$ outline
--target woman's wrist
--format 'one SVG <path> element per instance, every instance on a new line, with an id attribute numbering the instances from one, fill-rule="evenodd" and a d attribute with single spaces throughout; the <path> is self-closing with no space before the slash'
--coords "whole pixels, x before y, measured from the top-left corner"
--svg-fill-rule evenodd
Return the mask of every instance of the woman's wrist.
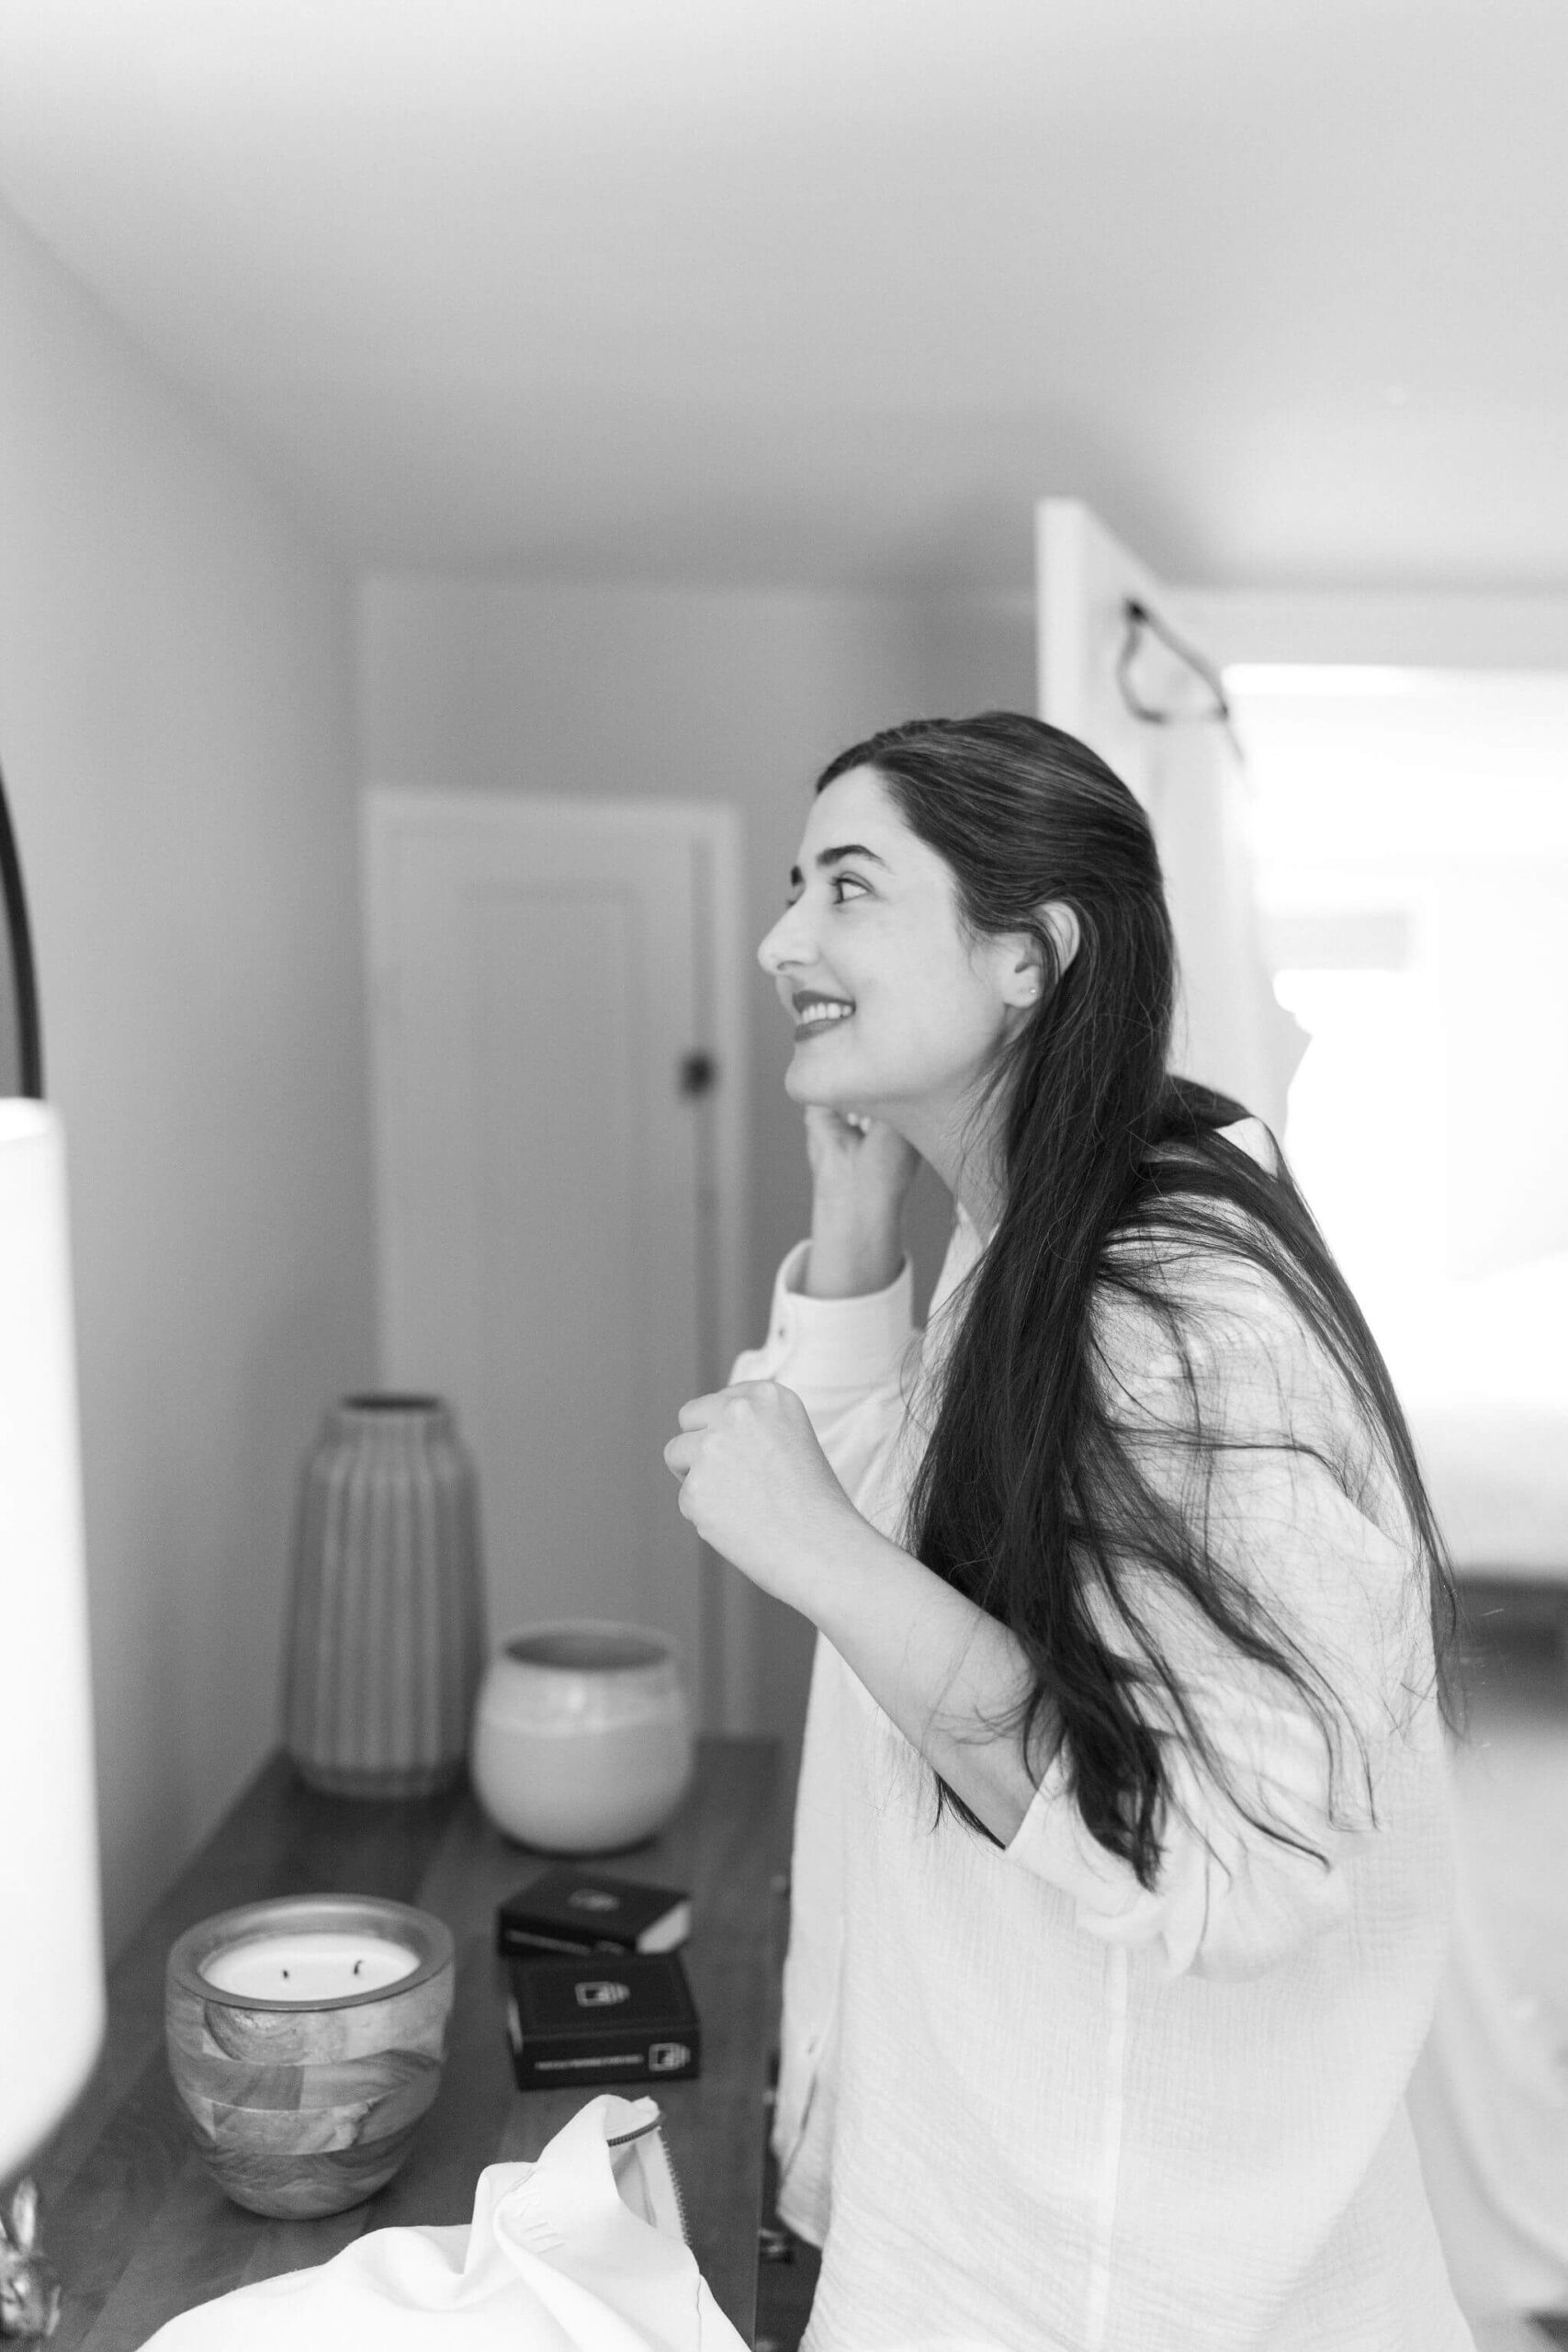
<path id="1" fill-rule="evenodd" d="M 863 1582 L 869 1570 L 886 1570 L 886 1554 L 897 1549 L 851 1504 L 825 1517 L 808 1530 L 800 1530 L 793 1543 L 787 1597 L 790 1604 L 831 1641 L 836 1630 L 841 1640 L 864 1606 Z"/>
<path id="2" fill-rule="evenodd" d="M 867 1295 L 887 1288 L 897 1278 L 905 1259 L 897 1210 L 868 1209 L 860 1204 L 838 1204 L 819 1197 L 814 1202 L 810 1243 L 800 1285 L 806 1295 L 827 1299 Z"/>

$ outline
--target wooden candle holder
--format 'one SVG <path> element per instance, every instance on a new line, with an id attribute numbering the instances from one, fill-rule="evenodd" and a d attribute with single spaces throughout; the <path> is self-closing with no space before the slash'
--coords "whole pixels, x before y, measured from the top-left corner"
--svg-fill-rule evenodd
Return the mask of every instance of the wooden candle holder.
<path id="1" fill-rule="evenodd" d="M 396 2173 L 438 2088 L 455 1985 L 455 1951 L 451 1931 L 434 1917 L 393 1901 L 347 1895 L 292 1898 L 244 1906 L 205 1920 L 179 1938 L 169 1952 L 165 1981 L 165 2034 L 170 2067 L 199 2153 L 215 2179 L 236 2203 L 270 2217 L 308 2218 L 342 2211 L 370 2197 Z M 414 1971 L 384 1986 L 332 1999 L 281 2001 L 217 1988 L 202 1973 L 203 1963 L 226 1947 L 263 1937 L 315 1931 L 393 1939 L 417 1953 Z"/>

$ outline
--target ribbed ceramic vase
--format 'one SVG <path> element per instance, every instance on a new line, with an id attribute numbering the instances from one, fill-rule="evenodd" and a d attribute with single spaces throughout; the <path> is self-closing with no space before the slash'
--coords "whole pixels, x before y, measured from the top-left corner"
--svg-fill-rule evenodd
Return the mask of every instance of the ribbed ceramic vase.
<path id="1" fill-rule="evenodd" d="M 433 1396 L 368 1395 L 345 1398 L 330 1412 L 303 1473 L 296 1526 L 292 1594 L 285 1656 L 284 1741 L 299 1772 L 311 1785 L 334 1793 L 367 1797 L 413 1797 L 452 1785 L 461 1770 L 486 1643 L 476 1479 L 447 1405 Z"/>

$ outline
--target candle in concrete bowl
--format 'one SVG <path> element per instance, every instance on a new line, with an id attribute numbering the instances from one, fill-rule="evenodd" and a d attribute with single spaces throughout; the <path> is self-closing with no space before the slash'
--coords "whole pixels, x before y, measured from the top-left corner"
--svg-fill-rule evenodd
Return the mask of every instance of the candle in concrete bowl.
<path id="1" fill-rule="evenodd" d="M 454 1986 L 454 1944 L 444 1922 L 404 1904 L 344 1894 L 288 1898 L 223 1913 L 188 1930 L 170 1950 L 165 1985 L 166 2040 L 171 2070 L 200 2154 L 225 2192 L 241 2205 L 275 2217 L 305 2218 L 340 2211 L 369 2197 L 396 2173 L 439 2086 Z"/>

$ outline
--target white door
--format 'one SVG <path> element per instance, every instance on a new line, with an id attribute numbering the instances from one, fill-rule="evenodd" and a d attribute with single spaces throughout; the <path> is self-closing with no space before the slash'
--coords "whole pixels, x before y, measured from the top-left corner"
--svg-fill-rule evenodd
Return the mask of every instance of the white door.
<path id="1" fill-rule="evenodd" d="M 749 1712 L 747 1630 L 724 1621 L 737 1605 L 680 1514 L 661 1452 L 683 1400 L 723 1379 L 739 1319 L 742 1035 L 735 997 L 739 820 L 728 808 L 378 790 L 367 794 L 367 863 L 383 1384 L 448 1396 L 479 1470 L 492 1640 L 547 1618 L 623 1619 L 664 1629 L 681 1644 L 689 1690 L 705 1724 L 719 1728 Z"/>
<path id="2" fill-rule="evenodd" d="M 1245 775 L 1232 734 L 1198 668 L 1161 638 L 1197 654 L 1163 584 L 1081 502 L 1047 498 L 1037 509 L 1037 628 L 1040 715 L 1097 751 L 1147 808 L 1160 854 L 1181 972 L 1174 1060 L 1178 1069 L 1242 1101 L 1283 1137 L 1288 1086 L 1308 1041 L 1276 997 L 1264 945 Z M 1128 662 L 1130 612 L 1139 606 L 1156 625 L 1135 632 L 1136 659 Z M 1164 725 L 1138 715 L 1139 705 L 1173 715 Z"/>
<path id="3" fill-rule="evenodd" d="M 1093 512 L 1077 500 L 1042 499 L 1036 515 L 1036 628 L 1040 717 L 1089 743 L 1149 808 L 1157 794 L 1156 763 L 1163 732 L 1134 716 L 1118 681 L 1118 666 L 1126 639 L 1129 599 L 1166 616 L 1170 600 L 1156 577 L 1116 539 Z"/>

